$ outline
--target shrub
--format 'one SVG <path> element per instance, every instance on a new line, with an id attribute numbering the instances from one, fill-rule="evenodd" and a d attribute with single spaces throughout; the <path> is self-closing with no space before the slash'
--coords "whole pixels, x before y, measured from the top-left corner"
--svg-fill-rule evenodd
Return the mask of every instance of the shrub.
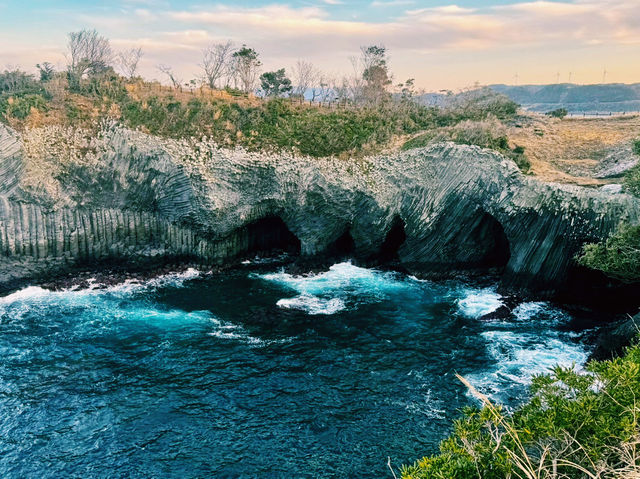
<path id="1" fill-rule="evenodd" d="M 495 116 L 489 116 L 483 120 L 464 120 L 452 126 L 426 132 L 405 142 L 402 147 L 403 150 L 427 146 L 429 144 L 441 141 L 451 141 L 458 143 L 478 146 L 495 150 L 512 159 L 523 172 L 528 172 L 530 164 L 524 153 L 524 147 L 517 146 L 513 149 L 510 148 L 506 128 Z"/>
<path id="2" fill-rule="evenodd" d="M 640 155 L 640 139 L 635 139 L 632 146 L 633 151 L 636 155 Z"/>
<path id="3" fill-rule="evenodd" d="M 403 479 L 503 479 L 508 476 L 535 479 L 608 478 L 637 477 L 640 472 L 640 452 L 636 448 L 639 439 L 638 416 L 640 409 L 636 399 L 640 393 L 640 347 L 636 345 L 629 348 L 623 358 L 589 363 L 582 374 L 571 368 L 556 367 L 551 374 L 535 377 L 531 387 L 532 399 L 511 414 L 507 414 L 461 378 L 483 406 L 464 409 L 463 417 L 454 423 L 453 433 L 441 443 L 439 454 L 421 459 L 411 466 L 403 466 L 402 473 Z"/>
<path id="4" fill-rule="evenodd" d="M 447 118 L 450 125 L 466 119 L 473 120 L 480 120 L 485 119 L 491 116 L 501 119 L 505 119 L 512 118 L 517 112 L 519 105 L 506 96 L 487 87 L 461 93 L 453 96 L 446 101 L 445 107 L 442 111 L 443 117 Z"/>
<path id="5" fill-rule="evenodd" d="M 604 272 L 606 275 L 624 282 L 635 282 L 640 281 L 640 226 L 631 226 L 622 224 L 606 241 L 584 245 L 581 254 L 577 259 L 578 263 L 589 268 Z"/>
<path id="6" fill-rule="evenodd" d="M 561 119 L 567 116 L 568 112 L 565 108 L 560 108 L 553 110 L 546 113 L 547 116 L 551 116 L 552 117 Z"/>
<path id="7" fill-rule="evenodd" d="M 0 76 L 0 117 L 7 116 L 21 120 L 25 119 L 29 114 L 32 108 L 36 108 L 42 110 L 46 109 L 47 100 L 51 97 L 45 90 L 41 83 L 36 80 L 34 76 L 18 70 L 5 70 Z"/>
<path id="8" fill-rule="evenodd" d="M 31 113 L 32 109 L 46 110 L 47 106 L 47 101 L 41 94 L 27 94 L 26 95 L 14 97 L 10 97 L 4 100 L 0 101 L 0 112 L 2 112 L 9 117 L 12 117 L 21 120 L 23 120 Z"/>
<path id="9" fill-rule="evenodd" d="M 636 196 L 640 196 L 640 162 L 639 164 L 630 169 L 625 175 L 623 180 L 626 191 Z"/>

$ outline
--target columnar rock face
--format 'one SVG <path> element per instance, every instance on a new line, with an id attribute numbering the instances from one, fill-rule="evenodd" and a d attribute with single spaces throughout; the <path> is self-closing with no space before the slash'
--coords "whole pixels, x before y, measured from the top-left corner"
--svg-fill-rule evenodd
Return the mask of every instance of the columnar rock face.
<path id="1" fill-rule="evenodd" d="M 321 254 L 338 245 L 351 244 L 354 255 L 363 258 L 396 258 L 409 272 L 423 273 L 495 266 L 504 267 L 503 287 L 553 295 L 562 288 L 582 243 L 605 238 L 621 221 L 640 222 L 640 203 L 634 198 L 575 187 L 544 184 L 522 175 L 513 163 L 492 151 L 447 143 L 416 150 L 350 162 L 258 154 L 220 149 L 206 141 L 164 140 L 110 125 L 89 138 L 61 129 L 28 132 L 22 137 L 0 124 L 0 283 L 3 287 L 80 264 L 95 263 L 116 259 L 136 262 L 148 258 L 189 258 L 205 264 L 223 264 L 254 251 L 282 248 L 305 255 Z"/>

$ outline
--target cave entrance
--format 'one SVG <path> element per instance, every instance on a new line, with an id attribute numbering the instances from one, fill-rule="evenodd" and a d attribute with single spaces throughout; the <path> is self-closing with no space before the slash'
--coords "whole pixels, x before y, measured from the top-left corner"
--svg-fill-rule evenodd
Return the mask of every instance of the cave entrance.
<path id="1" fill-rule="evenodd" d="M 406 240 L 405 225 L 404 221 L 399 216 L 395 216 L 382 244 L 378 256 L 378 260 L 383 263 L 386 262 L 390 262 L 398 260 L 398 250 Z"/>
<path id="2" fill-rule="evenodd" d="M 495 217 L 488 213 L 481 211 L 473 222 L 465 227 L 461 234 L 463 237 L 459 239 L 458 246 L 464 248 L 468 263 L 472 266 L 483 268 L 503 268 L 508 262 L 510 258 L 510 246 L 502 225 Z"/>
<path id="3" fill-rule="evenodd" d="M 268 255 L 272 255 L 280 253 L 299 254 L 301 250 L 301 242 L 288 228 L 282 219 L 277 216 L 271 216 L 260 219 L 249 224 L 245 228 L 247 240 L 247 254 Z"/>
<path id="4" fill-rule="evenodd" d="M 341 235 L 333 242 L 327 247 L 327 255 L 331 257 L 338 257 L 343 258 L 353 256 L 355 249 L 355 242 L 350 232 L 350 228 L 347 228 L 343 234 Z"/>

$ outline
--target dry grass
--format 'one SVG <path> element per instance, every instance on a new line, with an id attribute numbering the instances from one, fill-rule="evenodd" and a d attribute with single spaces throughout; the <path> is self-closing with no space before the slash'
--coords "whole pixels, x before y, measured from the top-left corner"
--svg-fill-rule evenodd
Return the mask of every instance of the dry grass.
<path id="1" fill-rule="evenodd" d="M 512 126 L 508 132 L 511 144 L 525 147 L 525 152 L 531 163 L 531 172 L 544 181 L 567 183 L 582 185 L 597 185 L 615 182 L 612 180 L 602 180 L 593 178 L 594 172 L 607 153 L 629 145 L 640 133 L 640 116 L 633 116 L 598 118 L 566 118 L 561 120 L 535 114 L 527 114 L 519 120 L 520 127 Z"/>
<path id="2" fill-rule="evenodd" d="M 143 101 L 151 97 L 165 98 L 170 97 L 186 105 L 190 99 L 197 98 L 207 100 L 222 100 L 231 103 L 237 103 L 244 107 L 249 106 L 258 106 L 264 101 L 252 94 L 239 96 L 234 96 L 224 90 L 217 90 L 211 89 L 205 86 L 192 88 L 186 87 L 178 89 L 155 82 L 141 82 L 127 83 L 126 88 L 128 93 L 131 98 L 138 101 Z"/>
<path id="3" fill-rule="evenodd" d="M 487 425 L 498 448 L 503 447 L 514 467 L 513 474 L 515 479 L 570 479 L 568 475 L 558 471 L 561 467 L 578 472 L 585 479 L 640 479 L 640 437 L 636 436 L 630 441 L 610 449 L 607 460 L 596 463 L 592 461 L 583 446 L 572 435 L 566 434 L 563 442 L 553 446 L 546 444 L 530 445 L 521 440 L 520 433 L 498 407 L 492 403 L 488 397 L 480 392 L 463 377 L 456 373 L 457 379 L 461 381 L 474 397 L 480 401 L 491 413 L 493 424 Z M 513 446 L 508 448 L 501 439 L 506 436 L 510 438 Z M 566 459 L 566 457 L 584 457 L 580 463 Z M 469 446 L 469 455 L 474 456 L 474 448 Z M 633 407 L 634 416 L 638 411 L 638 407 Z"/>

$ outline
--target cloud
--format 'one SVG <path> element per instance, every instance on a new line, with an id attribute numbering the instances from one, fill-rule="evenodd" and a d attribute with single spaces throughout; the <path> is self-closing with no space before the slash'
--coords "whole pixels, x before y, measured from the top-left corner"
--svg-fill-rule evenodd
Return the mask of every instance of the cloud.
<path id="1" fill-rule="evenodd" d="M 562 66 L 551 62 L 580 61 L 588 65 L 596 61 L 589 53 L 597 50 L 604 58 L 621 59 L 621 49 L 640 45 L 640 18 L 637 0 L 570 0 L 554 1 L 538 0 L 512 4 L 497 4 L 473 8 L 450 4 L 426 8 L 410 8 L 414 0 L 372 0 L 370 6 L 393 11 L 396 15 L 379 21 L 362 21 L 345 16 L 341 18 L 329 14 L 327 5 L 336 5 L 342 0 L 321 0 L 313 6 L 297 7 L 276 3 L 250 7 L 222 3 L 191 8 L 151 7 L 152 0 L 121 0 L 124 13 L 72 16 L 75 28 L 80 25 L 98 29 L 112 39 L 114 46 L 121 48 L 142 45 L 147 63 L 170 63 L 184 69 L 196 69 L 201 49 L 208 43 L 229 38 L 238 44 L 246 43 L 260 51 L 266 69 L 293 63 L 297 57 L 308 59 L 327 69 L 345 71 L 349 68 L 348 55 L 357 53 L 360 45 L 383 44 L 389 49 L 394 69 L 408 73 L 420 69 L 414 76 L 429 79 L 445 65 L 481 73 L 502 63 L 507 70 L 513 68 L 512 63 L 525 63 L 540 70 L 548 67 L 555 72 Z M 0 57 L 7 56 L 12 44 L 21 44 L 20 34 L 27 38 L 29 32 L 17 30 L 13 33 L 0 32 Z M 627 72 L 640 70 L 627 59 Z"/>
<path id="2" fill-rule="evenodd" d="M 374 0 L 370 5 L 371 7 L 378 8 L 383 7 L 381 8 L 386 8 L 400 6 L 411 5 L 415 4 L 415 0 L 390 0 L 386 1 Z"/>

